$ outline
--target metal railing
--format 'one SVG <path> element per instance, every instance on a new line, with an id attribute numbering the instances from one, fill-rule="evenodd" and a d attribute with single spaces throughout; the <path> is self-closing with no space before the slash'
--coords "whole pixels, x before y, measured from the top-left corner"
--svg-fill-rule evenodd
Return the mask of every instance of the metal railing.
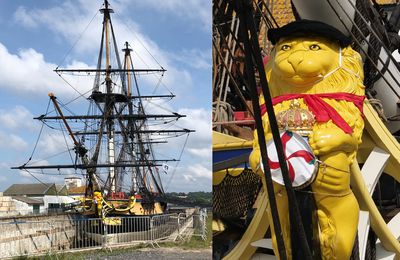
<path id="1" fill-rule="evenodd" d="M 74 219 L 39 221 L 20 221 L 0 222 L 0 258 L 7 258 L 38 254 L 47 254 L 59 251 L 65 251 L 89 248 L 103 248 L 118 245 L 122 245 L 140 243 L 148 243 L 154 245 L 163 240 L 173 241 L 186 236 L 185 234 L 190 233 L 194 235 L 200 235 L 205 237 L 205 227 L 201 227 L 205 222 L 202 214 L 187 215 L 174 213 L 176 214 L 170 214 L 150 216 L 139 216 L 118 218 L 115 225 L 104 224 L 101 219 Z"/>
<path id="2" fill-rule="evenodd" d="M 206 240 L 207 234 L 207 230 L 206 226 L 207 220 L 207 213 L 206 209 L 202 209 L 199 214 L 191 214 L 189 215 L 184 213 L 180 213 L 178 216 L 178 234 L 175 238 L 175 240 L 179 239 L 184 240 L 189 238 L 193 236 L 199 236 L 204 240 Z"/>
<path id="3" fill-rule="evenodd" d="M 166 239 L 167 239 L 177 230 L 178 224 L 178 215 L 176 214 L 169 214 L 167 215 L 161 215 L 152 217 L 151 221 L 152 233 L 152 240 L 155 241 Z"/>
<path id="4" fill-rule="evenodd" d="M 204 240 L 206 240 L 207 234 L 207 224 L 206 226 L 207 220 L 207 211 L 204 207 L 204 209 L 201 209 L 199 214 L 196 214 L 192 215 L 193 223 L 193 232 L 192 236 L 199 236 Z"/>

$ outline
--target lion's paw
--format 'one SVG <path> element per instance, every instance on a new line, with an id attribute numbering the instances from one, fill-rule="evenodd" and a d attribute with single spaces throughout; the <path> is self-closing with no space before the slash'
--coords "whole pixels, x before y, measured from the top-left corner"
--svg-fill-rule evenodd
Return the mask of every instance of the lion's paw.
<path id="1" fill-rule="evenodd" d="M 322 128 L 324 129 L 319 129 L 312 132 L 309 137 L 309 143 L 314 152 L 315 155 L 325 155 L 334 152 L 341 151 L 347 153 L 351 153 L 357 149 L 357 142 L 356 138 L 349 134 L 344 133 L 341 129 L 337 128 Z"/>

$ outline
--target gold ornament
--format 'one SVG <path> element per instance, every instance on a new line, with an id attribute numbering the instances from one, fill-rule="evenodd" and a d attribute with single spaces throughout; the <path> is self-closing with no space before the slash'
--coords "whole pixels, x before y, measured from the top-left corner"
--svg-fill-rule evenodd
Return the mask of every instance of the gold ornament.
<path id="1" fill-rule="evenodd" d="M 278 126 L 280 130 L 289 130 L 298 134 L 302 136 L 307 137 L 312 131 L 313 126 L 315 122 L 315 116 L 308 109 L 300 107 L 300 102 L 296 99 L 291 100 L 290 109 L 286 110 L 280 112 L 276 115 Z"/>

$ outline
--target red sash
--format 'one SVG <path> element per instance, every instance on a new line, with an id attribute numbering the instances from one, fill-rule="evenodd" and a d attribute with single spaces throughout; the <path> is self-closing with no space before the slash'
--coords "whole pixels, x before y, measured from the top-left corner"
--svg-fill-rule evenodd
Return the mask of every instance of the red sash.
<path id="1" fill-rule="evenodd" d="M 275 97 L 272 101 L 273 105 L 279 104 L 284 101 L 300 98 L 302 98 L 310 110 L 315 116 L 316 122 L 326 122 L 330 120 L 345 132 L 345 133 L 350 134 L 353 132 L 352 128 L 347 123 L 334 108 L 324 101 L 322 98 L 325 98 L 337 100 L 343 100 L 354 103 L 354 104 L 363 114 L 363 103 L 365 96 L 361 96 L 353 94 L 339 92 L 339 93 L 308 94 L 288 94 Z M 266 114 L 266 107 L 264 103 L 260 106 L 262 115 Z"/>

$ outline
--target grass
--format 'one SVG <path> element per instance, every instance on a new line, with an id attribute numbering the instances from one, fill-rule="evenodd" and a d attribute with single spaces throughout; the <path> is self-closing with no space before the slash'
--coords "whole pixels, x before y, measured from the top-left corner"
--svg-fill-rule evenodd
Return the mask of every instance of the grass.
<path id="1" fill-rule="evenodd" d="M 40 260 L 82 260 L 86 259 L 90 256 L 95 259 L 103 256 L 118 255 L 116 254 L 127 253 L 132 252 L 138 250 L 138 249 L 147 247 L 146 244 L 139 244 L 141 245 L 123 247 L 117 248 L 112 248 L 112 251 L 105 249 L 93 249 L 77 252 L 67 252 L 49 253 L 43 256 L 26 256 L 14 258 L 19 260 L 26 259 L 33 260 L 31 259 Z"/>

